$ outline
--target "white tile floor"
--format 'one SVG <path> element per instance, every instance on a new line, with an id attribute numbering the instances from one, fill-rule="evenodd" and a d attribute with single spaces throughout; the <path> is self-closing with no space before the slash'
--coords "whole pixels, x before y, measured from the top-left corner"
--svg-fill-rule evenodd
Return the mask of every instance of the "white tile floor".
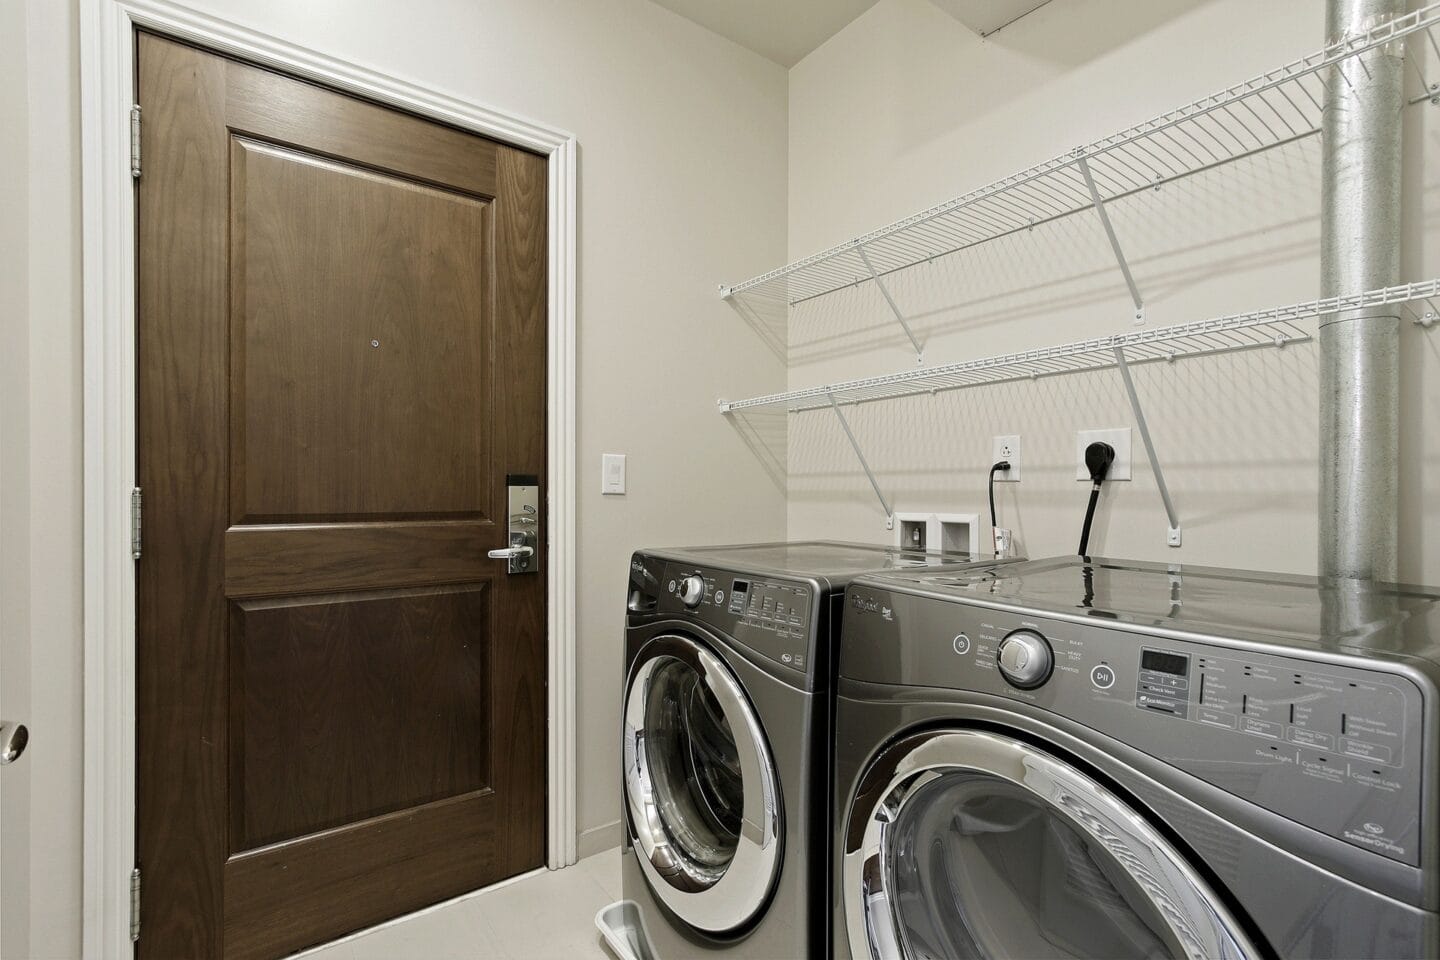
<path id="1" fill-rule="evenodd" d="M 611 958 L 594 925 L 595 914 L 605 905 L 621 898 L 619 852 L 617 848 L 590 857 L 567 869 L 543 872 L 462 898 L 299 955 L 306 960 L 532 960 L 578 960 Z"/>

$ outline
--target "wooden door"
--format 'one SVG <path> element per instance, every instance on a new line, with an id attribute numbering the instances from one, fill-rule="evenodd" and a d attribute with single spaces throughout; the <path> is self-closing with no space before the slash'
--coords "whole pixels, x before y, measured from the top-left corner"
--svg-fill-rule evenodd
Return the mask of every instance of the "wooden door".
<path id="1" fill-rule="evenodd" d="M 143 554 L 137 563 L 138 862 L 143 874 L 140 957 L 275 957 L 542 865 L 545 839 L 545 574 L 509 574 L 486 550 L 507 546 L 506 474 L 534 474 L 545 490 L 545 159 L 524 151 L 148 34 L 137 38 L 143 170 L 138 186 L 138 472 L 144 507 Z"/>

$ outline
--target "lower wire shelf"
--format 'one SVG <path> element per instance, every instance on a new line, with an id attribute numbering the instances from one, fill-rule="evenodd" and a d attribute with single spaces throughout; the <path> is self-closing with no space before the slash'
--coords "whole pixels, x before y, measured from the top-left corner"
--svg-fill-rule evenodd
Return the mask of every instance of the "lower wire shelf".
<path id="1" fill-rule="evenodd" d="M 1130 369 L 1131 364 L 1305 342 L 1313 338 L 1307 320 L 1394 305 L 1424 302 L 1425 310 L 1416 316 L 1416 322 L 1428 328 L 1440 321 L 1440 310 L 1431 298 L 1440 297 L 1440 278 L 1344 296 L 1330 297 L 1256 312 L 1229 315 L 1186 324 L 1103 337 L 1016 353 L 917 369 L 881 377 L 866 378 L 737 401 L 718 401 L 720 411 L 727 416 L 755 411 L 786 411 L 794 413 L 827 408 L 834 412 L 886 516 L 887 528 L 893 528 L 894 511 L 842 410 L 842 405 L 934 393 L 991 383 L 1113 368 L 1119 372 L 1167 517 L 1166 543 L 1171 547 L 1182 546 L 1182 529 L 1178 510 L 1171 496 Z"/>
<path id="2" fill-rule="evenodd" d="M 1440 311 L 1429 300 L 1440 296 L 1440 278 L 1354 294 L 1320 299 L 1254 312 L 1228 315 L 1190 323 L 1085 340 L 1016 353 L 914 369 L 890 375 L 853 380 L 734 401 L 717 401 L 722 415 L 761 409 L 787 410 L 792 413 L 833 408 L 835 404 L 860 403 L 957 389 L 978 385 L 1111 368 L 1126 362 L 1131 364 L 1302 342 L 1314 336 L 1305 321 L 1336 313 L 1424 301 L 1431 323 Z"/>

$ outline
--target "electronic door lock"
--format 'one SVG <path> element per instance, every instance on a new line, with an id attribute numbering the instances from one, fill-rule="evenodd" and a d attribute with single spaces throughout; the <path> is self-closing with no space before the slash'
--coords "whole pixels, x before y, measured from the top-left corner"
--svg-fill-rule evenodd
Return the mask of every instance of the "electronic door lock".
<path id="1" fill-rule="evenodd" d="M 488 551 L 489 558 L 506 560 L 508 574 L 539 573 L 539 489 L 538 478 L 532 475 L 507 475 L 507 515 L 508 547 Z"/>

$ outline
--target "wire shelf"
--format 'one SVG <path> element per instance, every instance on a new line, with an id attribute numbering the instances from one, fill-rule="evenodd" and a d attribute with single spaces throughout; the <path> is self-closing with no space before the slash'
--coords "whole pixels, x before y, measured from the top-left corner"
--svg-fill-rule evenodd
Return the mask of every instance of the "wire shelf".
<path id="1" fill-rule="evenodd" d="M 750 313 L 769 314 L 865 281 L 880 280 L 897 272 L 1166 183 L 1315 135 L 1320 129 L 1326 85 L 1369 74 L 1364 54 L 1384 47 L 1389 55 L 1403 54 L 1407 62 L 1406 101 L 1440 100 L 1440 46 L 1435 32 L 1440 23 L 1440 3 L 1435 3 L 1228 89 L 810 257 L 730 287 L 720 287 L 723 296 Z"/>
<path id="2" fill-rule="evenodd" d="M 722 414 L 765 409 L 781 409 L 794 413 L 858 403 L 945 391 L 978 385 L 1116 367 L 1120 353 L 1131 364 L 1270 346 L 1274 347 L 1311 340 L 1313 334 L 1303 322 L 1338 312 L 1423 301 L 1431 306 L 1420 322 L 1430 325 L 1440 311 L 1430 300 L 1440 296 L 1440 279 L 1379 289 L 1359 294 L 1319 299 L 1272 309 L 1223 316 L 1191 323 L 1096 338 L 1028 351 L 910 370 L 902 373 L 843 382 L 738 401 L 719 401 Z"/>

